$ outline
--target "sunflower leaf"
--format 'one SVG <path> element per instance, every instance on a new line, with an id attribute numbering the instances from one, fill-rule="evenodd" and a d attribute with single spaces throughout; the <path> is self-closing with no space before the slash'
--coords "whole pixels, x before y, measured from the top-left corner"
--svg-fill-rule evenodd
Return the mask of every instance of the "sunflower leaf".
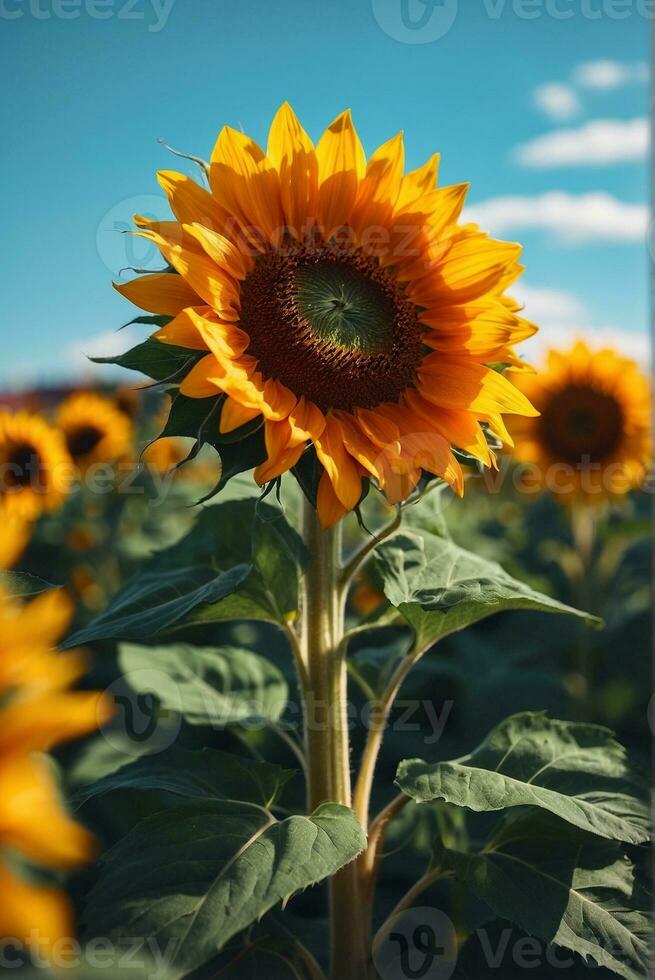
<path id="1" fill-rule="evenodd" d="M 156 941 L 160 948 L 170 950 L 168 965 L 173 980 L 185 977 L 215 956 L 231 938 L 295 893 L 328 877 L 356 857 L 365 845 L 365 836 L 353 812 L 344 806 L 326 802 L 309 816 L 295 815 L 279 822 L 266 809 L 243 802 L 198 800 L 147 817 L 103 857 L 99 878 L 89 896 L 83 919 L 97 935 L 128 935 Z"/>
<path id="2" fill-rule="evenodd" d="M 102 613 L 66 641 L 65 646 L 110 639 L 133 640 L 146 639 L 176 625 L 196 607 L 220 600 L 235 593 L 248 576 L 250 569 L 248 565 L 239 565 L 219 574 L 207 567 L 180 567 L 168 570 L 146 572 L 135 576 L 116 594 Z"/>
<path id="3" fill-rule="evenodd" d="M 508 823 L 504 841 L 499 841 L 495 849 L 474 853 L 446 850 L 440 854 L 441 867 L 452 872 L 500 917 L 514 923 L 530 935 L 577 953 L 586 961 L 605 967 L 627 980 L 641 980 L 648 976 L 649 941 L 652 937 L 651 917 L 637 910 L 635 869 L 618 845 L 568 827 L 548 815 L 529 811 Z"/>
<path id="4" fill-rule="evenodd" d="M 440 800 L 478 812 L 489 812 L 526 805 L 542 808 L 574 826 L 605 838 L 634 844 L 647 841 L 650 831 L 648 807 L 636 795 L 644 791 L 626 760 L 625 751 L 614 739 L 610 731 L 600 726 L 547 719 L 545 713 L 524 712 L 505 719 L 471 754 L 452 762 L 429 763 L 418 759 L 402 761 L 395 782 L 403 792 L 417 802 Z"/>
<path id="5" fill-rule="evenodd" d="M 594 625 L 601 625 L 597 618 L 573 608 L 535 590 L 510 576 L 496 563 L 464 550 L 445 538 L 417 531 L 401 531 L 376 548 L 374 560 L 388 600 L 397 609 L 415 632 L 417 647 L 427 647 L 439 639 L 498 612 L 521 609 L 564 614 L 579 617 Z"/>
<path id="6" fill-rule="evenodd" d="M 288 686 L 282 674 L 269 660 L 247 649 L 227 646 L 215 647 L 195 647 L 189 644 L 181 643 L 157 647 L 123 644 L 119 649 L 119 662 L 125 678 L 136 693 L 155 694 L 163 709 L 181 714 L 189 724 L 221 727 L 240 722 L 261 719 L 277 721 L 284 710 L 288 697 Z"/>
<path id="7" fill-rule="evenodd" d="M 110 357 L 90 357 L 91 362 L 102 364 L 112 364 L 142 373 L 156 381 L 173 380 L 179 375 L 186 374 L 198 359 L 202 352 L 192 351 L 188 349 L 171 345 L 150 338 L 122 354 Z"/>
<path id="8" fill-rule="evenodd" d="M 209 748 L 194 751 L 173 746 L 164 751 L 151 756 L 143 756 L 90 784 L 79 788 L 74 795 L 73 802 L 79 805 L 89 800 L 120 790 L 157 790 L 192 799 L 242 799 L 268 808 L 275 802 L 294 772 L 269 763 L 256 761 Z"/>

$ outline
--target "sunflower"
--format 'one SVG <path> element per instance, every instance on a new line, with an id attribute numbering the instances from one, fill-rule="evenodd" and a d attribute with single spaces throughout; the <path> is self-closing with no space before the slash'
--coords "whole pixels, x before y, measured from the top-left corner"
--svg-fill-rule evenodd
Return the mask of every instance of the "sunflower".
<path id="1" fill-rule="evenodd" d="M 98 463 L 113 463 L 129 454 L 132 442 L 132 428 L 129 418 L 109 399 L 91 392 L 78 392 L 65 400 L 59 408 L 57 415 L 57 423 L 64 436 L 70 455 L 81 472 L 85 472 L 92 465 Z"/>
<path id="2" fill-rule="evenodd" d="M 8 513 L 6 508 L 0 506 L 0 523 L 2 527 L 2 533 L 0 537 L 0 570 L 5 570 L 13 568 L 20 558 L 30 539 L 32 528 L 32 523 L 15 514 Z"/>
<path id="3" fill-rule="evenodd" d="M 502 413 L 535 414 L 528 400 L 493 365 L 520 366 L 513 347 L 537 329 L 518 315 L 518 305 L 503 292 L 521 273 L 519 245 L 492 240 L 475 225 L 459 223 L 468 184 L 436 188 L 438 155 L 405 175 L 402 133 L 385 143 L 367 160 L 348 111 L 336 117 L 315 146 L 286 103 L 273 118 L 266 153 L 248 136 L 225 126 L 211 154 L 208 191 L 180 173 L 164 170 L 157 175 L 177 220 L 156 222 L 135 215 L 140 234 L 157 245 L 172 271 L 148 274 L 115 288 L 145 311 L 173 318 L 153 335 L 157 340 L 196 352 L 195 362 L 181 382 L 180 394 L 192 398 L 222 397 L 218 432 L 224 435 L 263 422 L 265 454 L 254 475 L 261 486 L 296 466 L 305 452 L 314 452 L 321 467 L 316 506 L 323 525 L 331 525 L 360 502 L 363 478 L 375 480 L 390 502 L 398 502 L 414 489 L 423 471 L 443 478 L 461 495 L 464 476 L 451 448 L 455 446 L 488 465 L 493 462 L 482 425 L 503 433 Z"/>
<path id="4" fill-rule="evenodd" d="M 642 483 L 651 457 L 651 412 L 649 382 L 636 363 L 609 349 L 592 350 L 581 340 L 569 351 L 552 350 L 548 353 L 546 370 L 536 375 L 522 375 L 517 384 L 542 414 L 537 418 L 513 420 L 509 428 L 515 441 L 515 456 L 520 461 L 536 464 L 538 479 L 543 487 L 551 490 L 565 502 L 580 500 L 600 502 L 616 495 L 624 494 Z"/>
<path id="5" fill-rule="evenodd" d="M 6 517 L 28 521 L 37 517 L 41 512 L 54 509 L 62 503 L 69 491 L 73 474 L 71 460 L 61 433 L 49 425 L 42 417 L 23 411 L 13 413 L 8 410 L 0 410 L 0 513 Z"/>
<path id="6" fill-rule="evenodd" d="M 32 883 L 16 868 L 16 854 L 33 864 L 55 869 L 72 869 L 86 862 L 93 852 L 93 838 L 66 813 L 59 798 L 49 766 L 39 754 L 50 750 L 54 745 L 90 732 L 110 714 L 101 694 L 66 690 L 84 671 L 84 661 L 78 652 L 59 654 L 53 648 L 70 621 L 70 603 L 61 592 L 44 593 L 24 604 L 0 591 L 0 795 L 0 938 L 29 943 L 36 934 L 41 951 L 60 938 L 72 936 L 72 912 L 67 898 L 59 889 Z"/>

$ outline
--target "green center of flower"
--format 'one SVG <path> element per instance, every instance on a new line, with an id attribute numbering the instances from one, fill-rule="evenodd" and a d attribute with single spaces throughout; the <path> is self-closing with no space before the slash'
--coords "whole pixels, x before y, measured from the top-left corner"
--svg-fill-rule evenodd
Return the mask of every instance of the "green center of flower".
<path id="1" fill-rule="evenodd" d="M 317 338 L 335 348 L 354 353 L 373 354 L 388 350 L 393 337 L 394 305 L 391 299 L 383 293 L 379 287 L 356 268 L 341 262 L 324 261 L 317 264 L 296 269 L 297 309 L 310 326 Z"/>

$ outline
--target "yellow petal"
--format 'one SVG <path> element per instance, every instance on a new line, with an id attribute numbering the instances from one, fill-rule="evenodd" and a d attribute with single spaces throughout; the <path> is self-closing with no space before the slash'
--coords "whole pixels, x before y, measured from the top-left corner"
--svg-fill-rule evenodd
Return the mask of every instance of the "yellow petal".
<path id="1" fill-rule="evenodd" d="M 284 223 L 281 203 L 278 173 L 255 141 L 230 127 L 224 127 L 217 140 L 211 157 L 210 172 L 210 181 L 213 193 L 218 202 L 229 212 L 236 216 L 249 240 L 257 247 L 264 248 L 266 242 L 275 243 L 280 240 Z"/>
<path id="2" fill-rule="evenodd" d="M 199 223 L 205 227 L 218 232 L 224 232 L 226 227 L 230 222 L 231 216 L 212 196 L 208 191 L 198 185 L 191 179 L 183 174 L 172 171 L 160 170 L 157 175 L 158 181 L 168 197 L 171 208 L 178 220 L 183 223 Z"/>
<path id="3" fill-rule="evenodd" d="M 233 278 L 218 266 L 203 252 L 195 252 L 154 232 L 144 231 L 139 233 L 143 237 L 148 238 L 154 242 L 168 261 L 186 281 L 191 288 L 224 320 L 238 320 L 239 303 L 239 290 Z M 185 305 L 201 305 L 196 302 Z"/>
<path id="4" fill-rule="evenodd" d="M 483 365 L 462 360 L 448 359 L 439 354 L 428 356 L 418 370 L 420 382 L 418 389 L 422 397 L 435 404 L 454 409 L 465 409 L 472 412 L 497 414 L 502 412 L 533 417 L 539 414 L 523 394 L 499 373 Z"/>
<path id="5" fill-rule="evenodd" d="M 124 284 L 114 283 L 114 288 L 122 295 L 140 308 L 152 313 L 174 316 L 187 307 L 201 304 L 201 298 L 180 275 L 169 273 L 144 274 Z"/>
<path id="6" fill-rule="evenodd" d="M 210 258 L 222 269 L 235 279 L 240 280 L 245 279 L 253 264 L 252 258 L 243 252 L 226 237 L 199 224 L 194 223 L 184 226 L 185 230 L 196 239 Z"/>
<path id="7" fill-rule="evenodd" d="M 31 943 L 38 936 L 38 954 L 47 958 L 51 955 L 53 944 L 60 940 L 69 940 L 74 936 L 72 904 L 63 891 L 55 888 L 35 885 L 24 880 L 10 870 L 4 862 L 0 861 L 0 893 L 2 897 L 2 903 L 0 907 L 0 936 L 7 939 L 14 939 L 21 943 Z"/>
<path id="8" fill-rule="evenodd" d="M 356 231 L 362 244 L 366 244 L 366 238 L 374 238 L 388 222 L 398 195 L 404 167 L 404 150 L 401 132 L 377 149 L 368 161 L 364 177 L 360 184 L 350 223 Z"/>
<path id="9" fill-rule="evenodd" d="M 327 473 L 323 473 L 320 479 L 317 494 L 317 511 L 321 525 L 325 528 L 330 528 L 339 522 L 346 514 L 348 510 L 340 501 L 335 492 L 331 481 Z"/>
<path id="10" fill-rule="evenodd" d="M 191 309 L 199 316 L 203 316 L 210 312 L 210 308 L 205 306 L 185 309 L 166 325 L 151 335 L 160 342 L 192 349 L 207 350 L 207 345 L 197 329 L 195 321 L 190 314 Z"/>
<path id="11" fill-rule="evenodd" d="M 416 200 L 436 188 L 439 164 L 440 154 L 436 153 L 422 166 L 410 172 L 403 177 L 395 208 L 397 212 L 401 211 L 413 204 Z"/>
<path id="12" fill-rule="evenodd" d="M 270 129 L 267 156 L 279 173 L 281 201 L 286 223 L 292 234 L 297 238 L 301 238 L 304 230 L 308 230 L 308 219 L 316 218 L 318 177 L 318 164 L 312 141 L 304 130 L 290 105 L 285 102 L 277 112 Z"/>
<path id="13" fill-rule="evenodd" d="M 361 477 L 355 461 L 346 449 L 339 424 L 332 414 L 328 412 L 325 428 L 320 437 L 314 441 L 318 458 L 322 464 L 339 500 L 347 510 L 352 510 L 358 502 L 361 496 Z"/>
<path id="14" fill-rule="evenodd" d="M 48 765 L 41 758 L 33 756 L 4 759 L 0 767 L 0 840 L 37 863 L 56 868 L 72 868 L 84 863 L 94 854 L 93 837 L 85 828 L 70 818 L 64 811 L 54 785 Z"/>
<path id="15" fill-rule="evenodd" d="M 213 354 L 209 354 L 197 363 L 185 377 L 180 385 L 180 393 L 190 398 L 200 398 L 216 396 L 221 389 L 219 380 L 224 373 Z"/>
<path id="16" fill-rule="evenodd" d="M 231 432 L 262 414 L 260 408 L 246 408 L 234 399 L 229 396 L 222 405 L 221 412 L 219 430 L 223 434 Z"/>
<path id="17" fill-rule="evenodd" d="M 316 147 L 316 155 L 318 163 L 318 215 L 320 224 L 326 238 L 333 237 L 344 225 L 348 224 L 357 195 L 360 181 L 364 176 L 366 164 L 364 151 L 352 121 L 350 110 L 346 110 L 335 119 L 323 134 Z"/>

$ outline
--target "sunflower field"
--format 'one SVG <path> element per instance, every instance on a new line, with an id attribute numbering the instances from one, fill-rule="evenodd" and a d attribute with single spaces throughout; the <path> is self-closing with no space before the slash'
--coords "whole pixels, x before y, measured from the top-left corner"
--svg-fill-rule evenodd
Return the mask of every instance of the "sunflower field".
<path id="1" fill-rule="evenodd" d="M 104 361 L 123 370 L 123 382 L 4 398 L 0 414 L 0 956 L 3 969 L 20 978 L 142 977 L 151 980 L 364 980 L 648 977 L 652 941 L 649 791 L 650 742 L 655 715 L 650 672 L 652 450 L 650 384 L 640 367 L 620 351 L 578 341 L 529 365 L 520 345 L 538 330 L 511 292 L 522 271 L 520 245 L 494 239 L 462 215 L 468 184 L 441 185 L 438 153 L 414 171 L 405 167 L 403 135 L 394 136 L 367 157 L 349 111 L 339 114 L 315 143 L 287 102 L 273 116 L 266 148 L 229 125 L 221 129 L 208 161 L 193 157 L 196 177 L 165 169 L 156 175 L 171 207 L 168 221 L 135 215 L 132 233 L 155 247 L 160 265 L 115 284 L 140 343 Z"/>

